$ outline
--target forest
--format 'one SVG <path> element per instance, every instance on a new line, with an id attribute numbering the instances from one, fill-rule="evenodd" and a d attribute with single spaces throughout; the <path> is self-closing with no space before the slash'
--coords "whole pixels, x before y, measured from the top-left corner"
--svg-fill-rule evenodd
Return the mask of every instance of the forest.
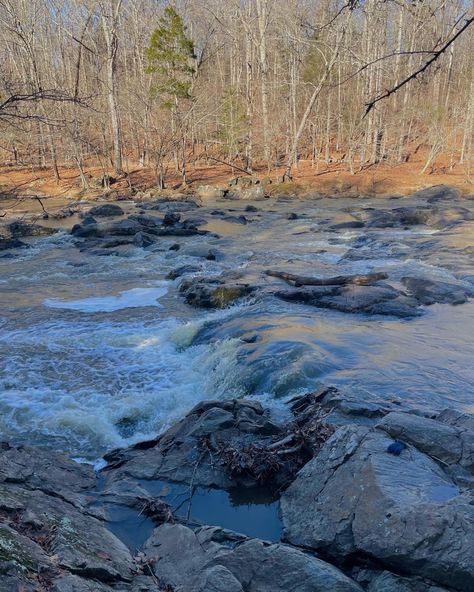
<path id="1" fill-rule="evenodd" d="M 0 160 L 5 164 L 21 167 L 50 167 L 58 181 L 64 165 L 78 168 L 83 188 L 90 183 L 85 171 L 90 163 L 120 175 L 137 166 L 150 169 L 158 186 L 164 187 L 170 170 L 186 184 L 188 169 L 196 163 L 231 163 L 243 171 L 280 169 L 288 179 L 300 160 L 306 160 L 316 172 L 334 163 L 353 173 L 382 163 L 397 165 L 421 155 L 419 173 L 444 172 L 461 166 L 470 178 L 474 147 L 474 68 L 473 3 L 460 0 L 179 0 L 172 4 L 158 0 L 0 0 L 0 130 Z"/>

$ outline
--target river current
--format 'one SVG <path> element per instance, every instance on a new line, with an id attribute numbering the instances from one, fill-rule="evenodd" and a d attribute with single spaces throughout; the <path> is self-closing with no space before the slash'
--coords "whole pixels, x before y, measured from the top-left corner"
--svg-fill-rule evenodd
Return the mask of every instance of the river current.
<path id="1" fill-rule="evenodd" d="M 208 205 L 191 213 L 209 220 L 204 227 L 220 235 L 164 239 L 146 250 L 132 246 L 116 249 L 113 256 L 99 256 L 78 250 L 66 227 L 51 237 L 31 240 L 30 248 L 15 252 L 15 256 L 0 258 L 0 434 L 4 440 L 48 445 L 77 457 L 95 460 L 107 451 L 153 437 L 203 399 L 247 396 L 271 405 L 276 413 L 285 414 L 285 401 L 295 394 L 307 392 L 322 383 L 372 393 L 421 409 L 440 410 L 449 406 L 474 412 L 474 302 L 453 306 L 442 304 L 427 307 L 421 317 L 409 319 L 343 313 L 280 301 L 263 290 L 225 310 L 193 309 L 178 295 L 179 280 L 166 280 L 168 272 L 183 265 L 197 265 L 205 275 L 243 268 L 258 284 L 265 284 L 264 269 L 275 268 L 314 276 L 387 271 L 395 281 L 406 275 L 463 283 L 474 277 L 474 268 L 468 247 L 472 245 L 474 223 L 467 222 L 441 231 L 423 226 L 406 229 L 330 229 L 330 223 L 344 222 L 347 210 L 356 207 L 397 207 L 401 201 L 325 199 L 316 201 L 267 200 L 255 204 L 259 211 L 247 213 L 244 205 L 228 202 Z M 234 217 L 245 214 L 249 221 L 245 225 L 212 213 L 215 207 Z M 210 248 L 215 254 L 215 261 L 204 258 Z M 178 251 L 168 249 L 176 241 L 182 246 Z M 288 212 L 295 212 L 298 219 L 288 220 Z"/>

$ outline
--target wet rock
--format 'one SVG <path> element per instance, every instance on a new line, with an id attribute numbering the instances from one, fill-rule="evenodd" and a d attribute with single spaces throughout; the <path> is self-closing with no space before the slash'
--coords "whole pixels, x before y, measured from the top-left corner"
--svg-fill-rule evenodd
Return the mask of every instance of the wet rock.
<path id="1" fill-rule="evenodd" d="M 40 237 L 49 236 L 56 233 L 58 231 L 56 229 L 50 228 L 35 224 L 32 224 L 20 221 L 15 221 L 6 225 L 6 229 L 9 234 L 11 238 L 15 239 L 29 237 Z"/>
<path id="2" fill-rule="evenodd" d="M 319 454 L 302 469 L 293 483 L 282 496 L 281 507 L 285 540 L 294 544 L 321 550 L 331 556 L 348 557 L 356 554 L 369 556 L 386 565 L 405 573 L 428 578 L 436 583 L 467 592 L 474 584 L 474 566 L 472 562 L 472 549 L 474 545 L 474 508 L 469 498 L 460 494 L 458 489 L 436 462 L 410 445 L 398 456 L 389 455 L 386 451 L 393 440 L 384 434 L 361 427 L 346 426 L 339 429 L 326 443 Z"/>
<path id="3" fill-rule="evenodd" d="M 71 232 L 72 235 L 79 238 L 100 238 L 105 236 L 105 231 L 104 227 L 94 222 L 88 220 L 78 224 L 76 224 L 72 227 Z"/>
<path id="4" fill-rule="evenodd" d="M 362 228 L 366 225 L 363 221 L 358 220 L 354 220 L 352 221 L 347 221 L 332 225 L 329 228 L 332 230 L 336 230 L 357 229 Z"/>
<path id="5" fill-rule="evenodd" d="M 287 219 L 290 220 L 294 220 L 298 219 L 298 215 L 296 213 L 292 212 L 288 214 Z"/>
<path id="6" fill-rule="evenodd" d="M 166 279 L 173 280 L 183 276 L 198 273 L 202 271 L 202 267 L 197 265 L 184 265 L 171 271 L 167 274 Z"/>
<path id="7" fill-rule="evenodd" d="M 459 199 L 462 193 L 457 188 L 447 185 L 438 185 L 428 188 L 422 189 L 414 193 L 411 197 L 421 199 L 426 199 L 428 203 L 437 203 L 441 201 L 455 201 Z"/>
<path id="8" fill-rule="evenodd" d="M 403 277 L 401 280 L 411 294 L 421 303 L 425 305 L 431 305 L 436 303 L 461 304 L 467 301 L 474 291 L 459 285 L 446 282 L 437 281 L 414 277 Z"/>
<path id="9" fill-rule="evenodd" d="M 133 242 L 134 245 L 139 247 L 144 248 L 148 247 L 154 244 L 156 239 L 151 235 L 144 232 L 140 232 L 134 235 Z"/>
<path id="10" fill-rule="evenodd" d="M 83 217 L 82 221 L 82 225 L 84 226 L 86 225 L 97 224 L 97 220 L 92 216 L 88 214 L 87 214 Z"/>
<path id="11" fill-rule="evenodd" d="M 29 246 L 25 243 L 17 239 L 11 238 L 5 238 L 0 236 L 0 251 L 19 248 L 27 247 Z"/>
<path id="12" fill-rule="evenodd" d="M 327 308 L 349 313 L 360 313 L 396 316 L 402 318 L 409 318 L 421 314 L 418 310 L 419 303 L 413 298 L 409 298 L 401 292 L 388 285 L 378 285 L 363 286 L 353 285 L 305 287 L 301 289 L 282 290 L 275 292 L 275 296 L 287 301 L 306 304 L 320 308 Z"/>
<path id="13" fill-rule="evenodd" d="M 436 585 L 427 582 L 417 578 L 411 578 L 401 577 L 386 571 L 372 579 L 367 589 L 368 592 L 447 592 L 447 590 Z"/>
<path id="14" fill-rule="evenodd" d="M 106 235 L 125 236 L 133 236 L 142 230 L 142 225 L 136 221 L 131 218 L 119 221 L 106 226 L 104 230 Z"/>
<path id="15" fill-rule="evenodd" d="M 184 592 L 276 592 L 287 592 L 297 586 L 298 592 L 361 592 L 361 588 L 336 568 L 325 562 L 299 550 L 280 544 L 271 544 L 255 539 L 250 539 L 238 534 L 217 528 L 205 527 L 194 532 L 190 529 L 180 525 L 163 525 L 155 530 L 145 547 L 145 552 L 150 561 L 157 576 L 161 577 L 163 581 Z"/>
<path id="16" fill-rule="evenodd" d="M 167 212 L 164 217 L 163 221 L 163 225 L 166 226 L 172 226 L 178 223 L 180 223 L 179 222 L 181 218 L 181 214 L 177 212 Z"/>
<path id="17" fill-rule="evenodd" d="M 469 220 L 473 220 L 473 213 L 468 209 L 460 206 L 444 207 L 411 205 L 392 209 L 382 210 L 371 208 L 367 208 L 357 212 L 353 212 L 354 217 L 366 222 L 367 228 L 379 228 L 408 227 L 420 225 L 426 225 L 430 227 L 440 229 Z"/>
<path id="18" fill-rule="evenodd" d="M 120 216 L 124 215 L 124 211 L 121 207 L 116 204 L 108 203 L 91 208 L 88 213 L 92 216 L 97 217 L 109 217 Z"/>
<path id="19" fill-rule="evenodd" d="M 225 216 L 223 219 L 224 221 L 239 224 L 246 225 L 248 221 L 246 217 L 243 215 L 238 216 L 234 216 L 230 215 L 231 216 Z"/>
<path id="20" fill-rule="evenodd" d="M 248 212 L 252 212 L 252 213 L 256 212 L 260 211 L 258 210 L 260 209 L 255 206 L 251 205 L 247 205 L 245 208 L 245 211 Z"/>
<path id="21" fill-rule="evenodd" d="M 225 281 L 213 278 L 195 278 L 181 283 L 179 290 L 184 297 L 186 302 L 192 306 L 203 308 L 225 308 L 229 306 L 239 299 L 250 295 L 254 292 L 255 288 L 249 284 L 227 283 Z"/>
<path id="22" fill-rule="evenodd" d="M 149 231 L 149 232 L 161 227 L 162 223 L 162 219 L 155 216 L 150 215 L 146 214 L 135 214 L 128 217 L 130 218 L 128 219 L 138 222 L 144 229 Z"/>
<path id="23" fill-rule="evenodd" d="M 207 401 L 199 404 L 182 420 L 155 440 L 139 444 L 129 449 L 112 452 L 105 457 L 109 464 L 103 472 L 110 483 L 124 478 L 161 479 L 210 487 L 228 488 L 239 484 L 248 487 L 256 486 L 256 478 L 246 473 L 232 475 L 219 459 L 221 452 L 231 446 L 238 450 L 251 444 L 261 446 L 273 442 L 272 437 L 282 433 L 283 428 L 271 420 L 269 416 L 258 403 L 244 400 L 231 400 L 227 401 Z M 274 479 L 280 483 L 288 477 L 285 467 L 281 467 L 280 474 Z"/>

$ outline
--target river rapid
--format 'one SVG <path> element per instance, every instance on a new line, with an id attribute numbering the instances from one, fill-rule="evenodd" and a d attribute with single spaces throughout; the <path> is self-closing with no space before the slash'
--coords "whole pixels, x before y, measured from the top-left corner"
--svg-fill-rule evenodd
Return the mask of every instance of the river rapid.
<path id="1" fill-rule="evenodd" d="M 271 406 L 277 414 L 286 414 L 285 402 L 292 396 L 312 390 L 322 383 L 336 385 L 343 391 L 370 393 L 423 410 L 440 410 L 449 406 L 473 413 L 474 302 L 455 306 L 439 304 L 424 308 L 422 316 L 410 319 L 344 313 L 281 301 L 263 290 L 224 310 L 195 309 L 186 304 L 178 292 L 179 280 L 166 280 L 169 272 L 183 265 L 198 266 L 201 275 L 241 269 L 258 284 L 265 285 L 264 269 L 275 268 L 316 276 L 386 271 L 394 282 L 407 275 L 466 285 L 474 280 L 472 253 L 474 223 L 469 221 L 440 230 L 424 226 L 405 228 L 330 228 L 347 220 L 347 212 L 354 208 L 389 208 L 415 202 L 408 199 L 394 200 L 368 199 L 267 200 L 253 204 L 259 211 L 245 212 L 246 202 L 209 203 L 189 214 L 206 219 L 202 227 L 220 236 L 165 237 L 147 249 L 130 246 L 116 248 L 111 256 L 100 256 L 78 249 L 69 231 L 76 218 L 49 224 L 59 226 L 59 232 L 51 237 L 30 239 L 30 249 L 17 249 L 0 258 L 0 433 L 3 440 L 45 445 L 93 462 L 109 450 L 154 437 L 201 400 L 251 396 Z M 127 203 L 128 211 L 139 211 L 140 204 Z M 474 210 L 474 202 L 464 202 L 462 206 Z M 216 260 L 205 258 L 210 249 Z M 245 214 L 247 223 L 236 221 Z M 169 250 L 177 242 L 180 250 Z"/>

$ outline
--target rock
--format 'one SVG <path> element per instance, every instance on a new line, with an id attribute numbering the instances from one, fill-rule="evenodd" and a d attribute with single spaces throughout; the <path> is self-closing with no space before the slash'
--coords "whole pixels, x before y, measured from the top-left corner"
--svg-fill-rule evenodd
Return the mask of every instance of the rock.
<path id="1" fill-rule="evenodd" d="M 52 592 L 111 592 L 114 590 L 109 586 L 95 581 L 89 580 L 72 575 L 65 575 L 53 581 Z"/>
<path id="2" fill-rule="evenodd" d="M 441 206 L 437 207 L 432 205 L 424 206 L 411 205 L 392 209 L 382 210 L 371 208 L 367 208 L 352 214 L 356 217 L 365 222 L 368 228 L 376 228 L 407 227 L 419 225 L 426 225 L 430 227 L 441 229 L 464 221 L 473 219 L 473 215 L 471 211 L 466 208 L 459 206 L 445 207 Z"/>
<path id="3" fill-rule="evenodd" d="M 362 588 L 336 568 L 325 562 L 299 550 L 280 544 L 271 544 L 217 528 L 205 527 L 194 532 L 185 526 L 168 524 L 157 528 L 145 546 L 145 552 L 151 563 L 156 575 L 161 577 L 164 582 L 184 592 L 287 592 L 297 587 L 298 592 L 361 592 Z"/>
<path id="4" fill-rule="evenodd" d="M 34 582 L 40 572 L 45 572 L 49 581 L 60 570 L 71 574 L 104 582 L 127 581 L 133 577 L 134 564 L 128 549 L 110 532 L 105 528 L 97 510 L 89 507 L 89 498 L 85 495 L 95 487 L 95 475 L 92 467 L 75 463 L 55 453 L 41 448 L 17 447 L 3 443 L 0 447 L 0 590 L 5 580 L 3 576 L 10 576 L 16 569 L 24 581 Z"/>
<path id="5" fill-rule="evenodd" d="M 124 210 L 116 204 L 108 203 L 102 205 L 96 206 L 90 209 L 88 213 L 92 216 L 97 217 L 109 217 L 120 216 L 124 215 Z"/>
<path id="6" fill-rule="evenodd" d="M 49 236 L 56 233 L 58 231 L 56 229 L 50 228 L 35 224 L 32 224 L 20 221 L 14 221 L 6 226 L 7 231 L 13 239 L 28 237 L 40 237 Z"/>
<path id="7" fill-rule="evenodd" d="M 367 589 L 368 592 L 447 592 L 446 588 L 440 588 L 439 586 L 428 583 L 420 579 L 401 577 L 386 571 L 373 578 Z"/>
<path id="8" fill-rule="evenodd" d="M 473 293 L 473 290 L 459 285 L 446 282 L 437 281 L 414 277 L 402 277 L 401 280 L 411 294 L 421 303 L 425 305 L 431 305 L 436 303 L 461 304 L 466 302 Z"/>
<path id="9" fill-rule="evenodd" d="M 199 198 L 203 200 L 216 200 L 221 199 L 226 195 L 226 190 L 221 189 L 210 185 L 204 185 L 206 186 L 201 186 L 197 188 L 196 193 Z"/>
<path id="10" fill-rule="evenodd" d="M 164 217 L 163 221 L 163 225 L 166 226 L 173 226 L 179 222 L 181 218 L 181 214 L 177 212 L 167 212 Z"/>
<path id="11" fill-rule="evenodd" d="M 84 220 L 81 224 L 76 224 L 72 227 L 71 232 L 72 235 L 79 238 L 100 238 L 105 236 L 105 231 L 104 227 L 88 220 Z"/>
<path id="12" fill-rule="evenodd" d="M 93 224 L 97 224 L 97 220 L 92 216 L 88 214 L 87 214 L 83 217 L 82 222 L 82 224 L 83 226 Z"/>
<path id="13" fill-rule="evenodd" d="M 403 293 L 388 285 L 375 285 L 361 286 L 355 285 L 307 287 L 299 289 L 280 290 L 275 292 L 275 296 L 284 300 L 291 302 L 303 303 L 320 308 L 327 308 L 349 313 L 364 313 L 377 315 L 381 314 L 395 316 L 402 318 L 409 318 L 421 314 L 417 309 L 419 304 L 415 299 L 406 297 Z"/>
<path id="14" fill-rule="evenodd" d="M 474 565 L 472 561 L 472 550 L 474 546 L 474 507 L 468 497 L 461 495 L 457 487 L 433 460 L 409 445 L 398 457 L 388 454 L 385 450 L 394 441 L 382 433 L 361 427 L 343 426 L 325 444 L 318 455 L 305 466 L 281 498 L 281 512 L 284 528 L 284 537 L 289 543 L 319 550 L 333 557 L 348 557 L 356 554 L 368 556 L 387 566 L 405 573 L 428 578 L 436 583 L 466 592 L 474 586 Z"/>
<path id="15" fill-rule="evenodd" d="M 142 230 L 141 224 L 136 221 L 132 219 L 127 219 L 116 222 L 110 224 L 105 227 L 105 235 L 126 236 L 133 236 Z"/>
<path id="16" fill-rule="evenodd" d="M 148 234 L 144 232 L 140 232 L 136 234 L 135 235 L 133 239 L 133 244 L 136 246 L 144 248 L 150 246 L 155 243 L 155 238 L 149 234 Z"/>
<path id="17" fill-rule="evenodd" d="M 363 228 L 366 224 L 362 221 L 358 220 L 354 220 L 352 221 L 347 221 L 332 225 L 329 228 L 332 230 L 337 230 L 354 229 Z"/>
<path id="18" fill-rule="evenodd" d="M 222 282 L 213 278 L 195 278 L 188 281 L 182 282 L 179 289 L 184 296 L 186 302 L 192 306 L 203 308 L 225 308 L 231 305 L 239 299 L 248 296 L 254 292 L 255 288 L 247 284 L 227 283 Z"/>
<path id="19" fill-rule="evenodd" d="M 439 421 L 407 413 L 400 413 L 392 412 L 385 416 L 377 426 L 394 438 L 410 443 L 422 452 L 448 465 L 457 463 L 474 473 L 474 431 L 469 430 L 463 431 Z"/>
<path id="20" fill-rule="evenodd" d="M 166 279 L 173 280 L 183 276 L 184 275 L 194 274 L 198 273 L 202 271 L 202 267 L 197 265 L 185 265 L 175 269 L 171 271 L 167 274 Z"/>
<path id="21" fill-rule="evenodd" d="M 457 188 L 447 185 L 438 185 L 428 188 L 422 189 L 414 193 L 411 197 L 421 199 L 426 199 L 428 203 L 437 203 L 441 201 L 455 201 L 459 199 L 462 193 Z"/>
<path id="22" fill-rule="evenodd" d="M 248 212 L 252 212 L 252 213 L 256 212 L 260 211 L 258 210 L 260 209 L 255 206 L 251 205 L 247 205 L 245 208 L 245 211 Z"/>
<path id="23" fill-rule="evenodd" d="M 246 225 L 248 221 L 247 222 L 247 218 L 243 215 L 237 216 L 228 215 L 230 216 L 225 216 L 223 219 L 224 221 L 239 224 Z"/>
<path id="24" fill-rule="evenodd" d="M 268 415 L 258 403 L 244 400 L 230 400 L 228 401 L 207 401 L 199 404 L 183 419 L 155 440 L 137 445 L 131 448 L 110 453 L 105 457 L 109 464 L 103 471 L 109 483 L 126 478 L 151 479 L 160 479 L 183 483 L 192 483 L 197 486 L 228 488 L 237 485 L 248 487 L 256 486 L 256 477 L 248 473 L 234 474 L 230 472 L 223 462 L 218 462 L 221 452 L 231 447 L 237 450 L 250 444 L 264 446 L 273 441 L 272 437 L 282 434 L 283 428 L 271 420 Z M 281 466 L 275 477 L 275 482 L 280 483 L 288 478 L 288 471 L 293 470 L 291 466 Z"/>
<path id="25" fill-rule="evenodd" d="M 25 243 L 17 239 L 13 238 L 4 238 L 0 236 L 0 251 L 18 248 L 28 247 L 29 246 Z"/>
<path id="26" fill-rule="evenodd" d="M 146 214 L 133 214 L 127 219 L 137 222 L 142 226 L 144 230 L 152 231 L 161 227 L 162 223 L 162 219 L 155 216 L 150 215 Z"/>

